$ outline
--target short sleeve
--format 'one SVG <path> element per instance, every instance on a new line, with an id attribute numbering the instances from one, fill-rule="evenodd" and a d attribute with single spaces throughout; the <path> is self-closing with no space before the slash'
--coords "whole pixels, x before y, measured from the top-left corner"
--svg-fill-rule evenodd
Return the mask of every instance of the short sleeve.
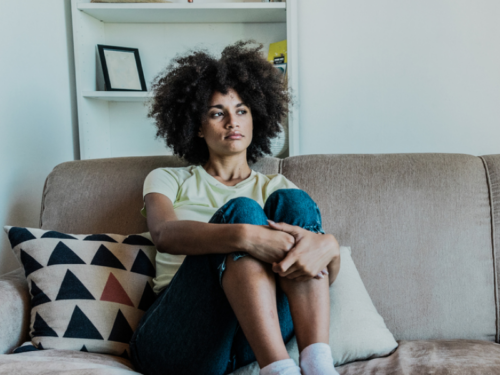
<path id="1" fill-rule="evenodd" d="M 266 176 L 271 179 L 270 180 L 266 186 L 265 193 L 265 200 L 275 191 L 281 189 L 300 189 L 294 183 L 289 180 L 284 176 L 280 174 L 276 174 L 274 175 L 270 175 Z"/>
<path id="2" fill-rule="evenodd" d="M 147 194 L 152 193 L 159 193 L 164 195 L 168 197 L 173 204 L 175 202 L 177 194 L 179 188 L 179 184 L 177 176 L 171 171 L 167 168 L 157 168 L 150 172 L 147 176 L 144 182 L 143 189 L 143 199 Z M 147 216 L 145 204 L 141 210 L 141 214 L 145 217 Z"/>

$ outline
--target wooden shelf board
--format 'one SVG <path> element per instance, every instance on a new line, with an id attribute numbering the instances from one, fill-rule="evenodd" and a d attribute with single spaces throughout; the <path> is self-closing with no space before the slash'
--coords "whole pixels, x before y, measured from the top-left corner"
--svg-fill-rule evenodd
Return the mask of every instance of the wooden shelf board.
<path id="1" fill-rule="evenodd" d="M 286 3 L 206 3 L 202 4 L 188 3 L 147 3 L 135 4 L 125 3 L 115 4 L 93 3 L 80 3 L 77 7 L 81 11 L 103 22 L 116 23 L 203 23 L 265 23 L 286 22 Z"/>

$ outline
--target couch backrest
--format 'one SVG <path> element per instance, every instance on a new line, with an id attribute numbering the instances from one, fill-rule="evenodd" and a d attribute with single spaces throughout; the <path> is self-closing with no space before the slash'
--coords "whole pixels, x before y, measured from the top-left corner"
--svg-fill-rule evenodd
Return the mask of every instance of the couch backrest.
<path id="1" fill-rule="evenodd" d="M 265 174 L 281 173 L 309 193 L 319 206 L 325 231 L 334 234 L 342 246 L 351 246 L 354 261 L 376 307 L 397 339 L 478 339 L 498 342 L 498 316 L 495 265 L 499 232 L 494 225 L 500 225 L 500 191 L 500 155 L 490 155 L 483 158 L 460 154 L 379 154 L 375 155 L 305 155 L 285 159 L 265 158 L 250 167 Z M 65 163 L 57 166 L 47 179 L 42 202 L 41 227 L 71 233 L 135 233 L 147 231 L 146 223 L 139 212 L 142 205 L 142 185 L 146 174 L 154 168 L 184 166 L 185 162 L 170 156 L 89 160 Z"/>

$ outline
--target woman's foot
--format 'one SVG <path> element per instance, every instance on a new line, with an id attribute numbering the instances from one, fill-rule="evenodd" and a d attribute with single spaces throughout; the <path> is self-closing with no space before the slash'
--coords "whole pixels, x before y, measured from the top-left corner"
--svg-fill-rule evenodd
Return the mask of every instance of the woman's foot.
<path id="1" fill-rule="evenodd" d="M 301 370 L 295 363 L 293 359 L 287 358 L 289 359 L 280 360 L 272 363 L 266 366 L 260 370 L 260 375 L 301 375 Z"/>
<path id="2" fill-rule="evenodd" d="M 331 353 L 331 349 L 329 345 L 325 343 L 315 343 L 304 348 L 300 354 L 300 366 L 303 375 L 339 375 L 335 369 L 333 363 L 333 359 Z"/>

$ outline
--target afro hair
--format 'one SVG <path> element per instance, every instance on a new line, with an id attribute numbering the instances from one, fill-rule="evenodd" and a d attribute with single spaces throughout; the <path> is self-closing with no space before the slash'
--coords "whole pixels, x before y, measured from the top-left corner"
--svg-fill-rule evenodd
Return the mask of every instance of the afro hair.
<path id="1" fill-rule="evenodd" d="M 262 52 L 263 45 L 252 40 L 240 41 L 224 48 L 218 60 L 205 50 L 191 51 L 185 55 L 175 57 L 163 72 L 154 79 L 152 85 L 153 96 L 149 104 L 148 118 L 154 118 L 157 128 L 156 138 L 163 138 L 167 146 L 172 149 L 174 154 L 195 165 L 201 165 L 207 162 L 210 155 L 205 139 L 198 137 L 198 131 L 208 111 L 209 102 L 214 92 L 219 92 L 225 95 L 229 89 L 235 90 L 252 112 L 253 124 L 253 139 L 247 150 L 247 161 L 253 163 L 266 154 L 271 154 L 270 146 L 272 138 L 277 137 L 281 130 L 279 123 L 287 116 L 289 106 L 292 102 L 290 93 L 285 84 L 282 73 L 266 60 Z M 250 44 L 258 44 L 252 48 Z"/>

